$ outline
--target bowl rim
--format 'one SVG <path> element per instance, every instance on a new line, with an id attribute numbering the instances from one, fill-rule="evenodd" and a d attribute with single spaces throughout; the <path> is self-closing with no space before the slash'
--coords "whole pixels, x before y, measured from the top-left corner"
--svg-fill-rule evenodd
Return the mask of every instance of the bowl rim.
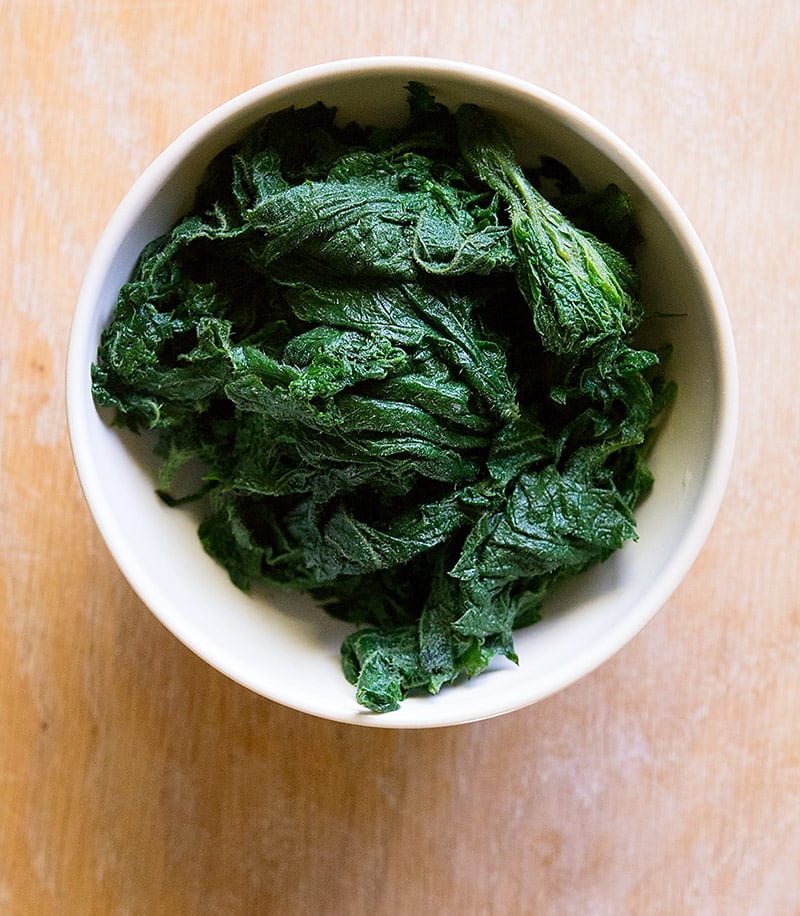
<path id="1" fill-rule="evenodd" d="M 504 714 L 542 700 L 582 678 L 620 650 L 656 615 L 689 571 L 708 538 L 720 508 L 731 471 L 737 430 L 739 392 L 734 338 L 723 294 L 707 253 L 690 220 L 661 180 L 636 152 L 598 120 L 573 103 L 536 84 L 498 70 L 446 58 L 397 55 L 345 58 L 297 69 L 261 83 L 220 104 L 182 131 L 138 176 L 111 215 L 91 256 L 76 302 L 68 340 L 65 378 L 68 437 L 79 482 L 94 522 L 120 570 L 136 594 L 163 625 L 198 656 L 236 682 L 287 707 L 330 720 L 390 728 L 427 728 L 463 724 Z M 94 468 L 86 402 L 87 370 L 94 357 L 88 331 L 103 281 L 137 215 L 199 141 L 234 118 L 268 109 L 269 98 L 319 79 L 372 74 L 407 73 L 410 69 L 431 76 L 461 77 L 528 95 L 589 136 L 642 187 L 692 260 L 707 303 L 707 315 L 718 350 L 720 396 L 704 488 L 700 493 L 691 525 L 639 606 L 573 659 L 535 693 L 514 692 L 504 701 L 465 716 L 407 715 L 395 718 L 392 713 L 378 716 L 333 715 L 328 708 L 283 692 L 279 687 L 269 693 L 241 676 L 225 654 L 193 627 L 190 620 L 164 611 L 158 588 L 127 548 L 123 529 L 113 516 Z"/>

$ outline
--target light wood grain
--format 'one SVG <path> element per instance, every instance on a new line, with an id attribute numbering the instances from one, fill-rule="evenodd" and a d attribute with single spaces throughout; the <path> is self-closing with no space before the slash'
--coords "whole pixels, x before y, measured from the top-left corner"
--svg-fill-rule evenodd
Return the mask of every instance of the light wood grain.
<path id="1" fill-rule="evenodd" d="M 0 344 L 0 914 L 33 914 L 426 914 L 697 914 L 787 916 L 800 912 L 800 794 L 799 675 L 800 399 L 797 395 L 800 149 L 800 9 L 794 0 L 690 3 L 655 0 L 560 3 L 338 2 L 8 0 L 0 3 L 1 168 Z M 738 345 L 742 386 L 740 440 L 727 497 L 707 547 L 680 589 L 643 633 L 595 674 L 545 702 L 501 719 L 434 732 L 387 733 L 318 721 L 258 698 L 205 666 L 161 627 L 125 584 L 96 532 L 78 489 L 66 436 L 62 379 L 71 313 L 83 272 L 105 222 L 136 175 L 182 129 L 223 100 L 273 75 L 331 58 L 407 52 L 462 59 L 503 69 L 560 93 L 604 121 L 644 156 L 681 201 L 709 250 L 728 300 Z"/>

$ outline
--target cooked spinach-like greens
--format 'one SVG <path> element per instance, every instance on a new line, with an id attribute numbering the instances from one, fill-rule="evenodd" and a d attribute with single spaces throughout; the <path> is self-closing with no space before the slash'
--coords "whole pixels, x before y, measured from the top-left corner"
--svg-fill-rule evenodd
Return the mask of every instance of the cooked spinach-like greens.
<path id="1" fill-rule="evenodd" d="M 673 395 L 654 352 L 636 348 L 632 337 L 644 317 L 632 258 L 638 235 L 629 200 L 617 187 L 587 192 L 560 163 L 545 158 L 536 169 L 522 169 L 502 126 L 487 112 L 469 104 L 451 112 L 418 83 L 410 83 L 408 122 L 394 129 L 337 125 L 335 110 L 320 103 L 271 115 L 211 163 L 190 213 L 145 249 L 102 337 L 92 380 L 96 405 L 114 410 L 114 422 L 136 431 L 156 430 L 160 491 L 170 503 L 186 499 L 170 492 L 179 468 L 195 460 L 205 469 L 194 496 L 204 498 L 200 541 L 242 590 L 261 580 L 312 594 L 329 613 L 358 625 L 341 647 L 342 667 L 361 704 L 375 711 L 395 710 L 410 690 L 430 691 L 484 670 L 496 655 L 515 661 L 513 631 L 537 621 L 546 598 L 561 580 L 603 560 L 636 535 L 634 509 L 653 484 L 646 460 L 658 419 Z"/>

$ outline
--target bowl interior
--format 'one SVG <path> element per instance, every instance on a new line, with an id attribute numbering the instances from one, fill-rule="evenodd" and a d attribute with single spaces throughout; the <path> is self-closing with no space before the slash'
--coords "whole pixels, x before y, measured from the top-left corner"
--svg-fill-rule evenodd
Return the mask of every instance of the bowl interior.
<path id="1" fill-rule="evenodd" d="M 722 497 L 733 445 L 736 399 L 733 347 L 722 297 L 702 247 L 674 200 L 647 167 L 613 135 L 577 109 L 528 84 L 486 70 L 447 62 L 397 58 L 344 62 L 312 68 L 258 87 L 211 113 L 172 144 L 139 179 L 113 216 L 90 265 L 75 313 L 68 362 L 68 417 L 74 457 L 89 506 L 116 561 L 140 597 L 177 637 L 219 670 L 257 692 L 289 706 L 332 719 L 386 727 L 417 727 L 456 724 L 509 711 L 544 697 L 590 671 L 628 641 L 658 610 L 689 568 L 704 542 Z M 523 159 L 533 162 L 541 152 L 560 158 L 591 188 L 615 181 L 632 196 L 645 239 L 639 261 L 647 307 L 681 317 L 653 321 L 650 334 L 674 344 L 669 374 L 679 382 L 679 395 L 652 457 L 656 486 L 637 514 L 640 537 L 600 567 L 565 586 L 550 605 L 545 621 L 516 634 L 520 666 L 501 663 L 482 676 L 432 697 L 410 697 L 397 712 L 377 716 L 359 708 L 339 666 L 339 644 L 350 628 L 328 617 L 304 597 L 264 588 L 245 595 L 232 586 L 225 572 L 203 552 L 196 535 L 197 520 L 190 510 L 168 509 L 154 494 L 153 463 L 146 440 L 110 429 L 96 411 L 91 398 L 89 373 L 101 332 L 142 248 L 186 211 L 207 162 L 258 118 L 290 104 L 301 106 L 319 100 L 338 107 L 340 119 L 376 124 L 396 123 L 406 115 L 405 86 L 409 79 L 421 80 L 448 106 L 470 101 L 494 110 L 506 123 Z"/>

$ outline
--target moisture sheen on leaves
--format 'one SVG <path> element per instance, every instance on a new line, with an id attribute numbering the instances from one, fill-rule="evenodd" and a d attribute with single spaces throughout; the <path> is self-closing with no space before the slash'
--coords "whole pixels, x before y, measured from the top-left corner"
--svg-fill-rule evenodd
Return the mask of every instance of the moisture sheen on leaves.
<path id="1" fill-rule="evenodd" d="M 114 422 L 136 431 L 154 430 L 161 467 L 157 487 L 170 504 L 201 500 L 200 542 L 243 590 L 259 579 L 310 593 L 331 614 L 355 625 L 342 647 L 342 668 L 360 704 L 379 713 L 396 709 L 410 691 L 437 692 L 445 685 L 479 674 L 498 656 L 516 662 L 513 631 L 537 621 L 548 596 L 564 577 L 582 572 L 636 537 L 634 510 L 653 484 L 646 462 L 659 419 L 675 392 L 659 373 L 657 354 L 635 347 L 633 337 L 644 316 L 632 254 L 638 235 L 629 202 L 617 187 L 587 192 L 560 163 L 544 159 L 539 169 L 522 168 L 502 127 L 489 113 L 468 104 L 451 113 L 417 83 L 408 85 L 409 117 L 394 130 L 337 124 L 335 110 L 320 104 L 271 114 L 210 164 L 191 213 L 144 250 L 100 342 L 92 382 L 96 404 L 114 409 Z M 190 462 L 202 468 L 195 492 L 172 493 L 177 472 Z"/>

